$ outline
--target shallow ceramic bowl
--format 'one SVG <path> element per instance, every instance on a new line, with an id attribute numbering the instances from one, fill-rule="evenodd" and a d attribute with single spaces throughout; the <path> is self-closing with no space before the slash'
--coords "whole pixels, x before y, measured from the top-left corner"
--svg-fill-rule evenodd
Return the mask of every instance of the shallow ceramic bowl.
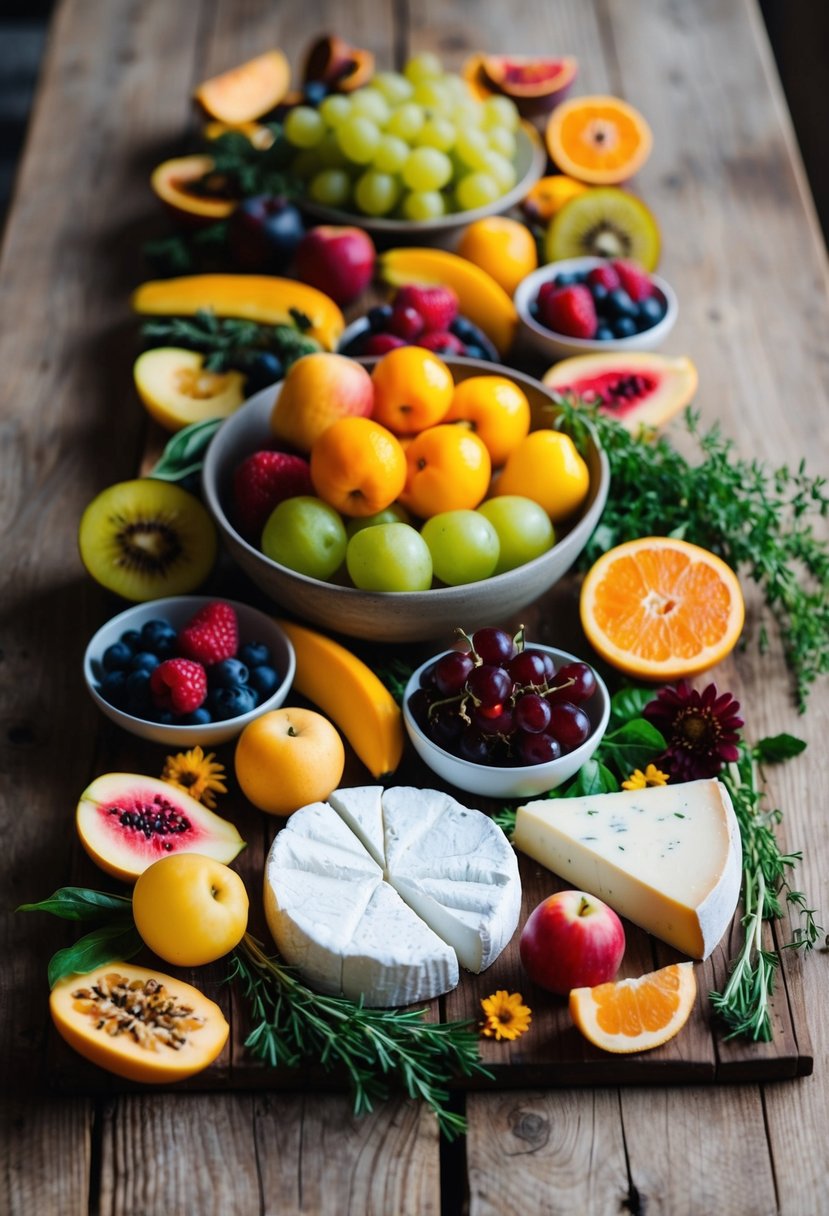
<path id="1" fill-rule="evenodd" d="M 119 726 L 139 737 L 185 750 L 196 745 L 213 746 L 235 738 L 250 721 L 283 704 L 293 681 L 296 663 L 294 649 L 289 639 L 271 617 L 245 604 L 222 597 L 179 596 L 156 600 L 134 606 L 114 617 L 97 631 L 86 648 L 83 667 L 85 681 L 91 696 L 103 713 Z M 199 725 L 177 725 L 157 723 L 130 714 L 109 703 L 98 690 L 103 671 L 101 661 L 104 651 L 128 630 L 139 629 L 149 620 L 164 619 L 178 630 L 201 608 L 218 598 L 231 605 L 237 613 L 240 645 L 250 642 L 258 642 L 269 646 L 276 670 L 282 675 L 282 681 L 272 695 L 246 714 L 230 719 Z"/>
<path id="2" fill-rule="evenodd" d="M 409 699 L 419 687 L 422 673 L 439 655 L 430 659 L 412 673 L 404 693 L 403 714 L 406 729 L 418 756 L 442 779 L 467 792 L 497 798 L 524 798 L 538 796 L 558 787 L 570 778 L 590 759 L 605 733 L 610 713 L 610 696 L 606 686 L 596 672 L 597 688 L 592 698 L 582 706 L 587 713 L 593 729 L 587 740 L 573 751 L 547 763 L 517 767 L 505 767 L 482 765 L 457 757 L 430 740 L 418 725 L 409 709 Z M 553 658 L 557 669 L 563 665 L 580 660 L 575 655 L 530 641 L 528 646 L 545 652 Z"/>
<path id="3" fill-rule="evenodd" d="M 666 312 L 657 324 L 630 337 L 605 340 L 575 338 L 556 333 L 539 322 L 530 312 L 530 306 L 535 300 L 542 285 L 552 280 L 560 273 L 589 270 L 604 263 L 606 259 L 588 256 L 559 261 L 542 266 L 522 280 L 514 294 L 514 300 L 520 321 L 520 333 L 527 343 L 542 354 L 554 359 L 587 354 L 654 350 L 661 345 L 673 329 L 678 316 L 678 304 L 675 292 L 667 281 L 656 275 L 650 276 L 657 293 L 665 302 Z"/>
<path id="4" fill-rule="evenodd" d="M 590 475 L 590 488 L 585 504 L 549 552 L 513 570 L 473 584 L 414 592 L 378 593 L 323 581 L 298 573 L 265 556 L 237 531 L 230 516 L 233 471 L 244 458 L 256 450 L 275 446 L 268 421 L 280 388 L 277 384 L 253 396 L 221 426 L 208 448 L 203 469 L 204 498 L 232 556 L 247 574 L 267 595 L 303 620 L 335 632 L 379 642 L 405 642 L 448 635 L 461 620 L 469 628 L 504 620 L 537 599 L 565 574 L 585 546 L 602 513 L 609 485 L 608 459 L 595 441 L 585 453 Z M 496 374 L 513 380 L 527 395 L 536 417 L 544 406 L 555 406 L 550 391 L 532 378 L 508 368 L 476 359 L 445 359 L 456 381 L 480 374 Z M 361 360 L 370 369 L 377 360 Z"/>
<path id="5" fill-rule="evenodd" d="M 530 189 L 541 176 L 546 166 L 546 153 L 536 129 L 524 121 L 516 133 L 516 153 L 513 161 L 516 171 L 516 184 L 512 189 L 490 204 L 478 208 L 450 214 L 429 221 L 415 221 L 369 216 L 354 212 L 324 206 L 305 199 L 300 200 L 301 209 L 317 222 L 336 225 L 358 226 L 367 232 L 384 248 L 394 244 L 445 244 L 463 228 L 477 220 L 506 212 L 521 202 Z"/>

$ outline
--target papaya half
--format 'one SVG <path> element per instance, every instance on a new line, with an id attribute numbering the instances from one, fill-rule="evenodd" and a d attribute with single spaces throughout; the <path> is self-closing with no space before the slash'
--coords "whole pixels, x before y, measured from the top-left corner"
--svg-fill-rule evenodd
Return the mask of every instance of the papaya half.
<path id="1" fill-rule="evenodd" d="M 281 101 L 288 89 L 290 81 L 290 66 L 283 52 L 276 48 L 204 82 L 197 87 L 194 94 L 195 99 L 209 116 L 227 124 L 235 126 L 254 121 L 269 112 Z"/>

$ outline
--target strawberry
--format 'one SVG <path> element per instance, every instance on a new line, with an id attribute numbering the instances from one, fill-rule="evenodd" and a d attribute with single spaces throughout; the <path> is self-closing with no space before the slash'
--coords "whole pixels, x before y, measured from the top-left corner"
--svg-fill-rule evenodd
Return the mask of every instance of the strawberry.
<path id="1" fill-rule="evenodd" d="M 401 287 L 396 294 L 394 301 L 395 307 L 409 307 L 415 309 L 423 320 L 424 328 L 427 332 L 434 330 L 444 331 L 449 329 L 451 323 L 458 314 L 459 303 L 457 295 L 451 288 L 444 286 L 420 286 L 412 284 Z"/>
<path id="2" fill-rule="evenodd" d="M 611 264 L 618 274 L 622 287 L 634 302 L 638 303 L 652 295 L 654 291 L 654 287 L 649 275 L 639 264 L 631 260 L 616 259 Z"/>
<path id="3" fill-rule="evenodd" d="M 463 356 L 467 354 L 467 347 L 453 332 L 441 330 L 435 330 L 427 333 L 417 340 L 417 345 L 439 354 L 458 355 Z"/>
<path id="4" fill-rule="evenodd" d="M 262 450 L 249 455 L 235 470 L 233 483 L 234 493 L 235 517 L 241 532 L 258 539 L 265 523 L 274 508 L 286 498 L 313 494 L 308 461 L 299 456 L 277 451 Z"/>
<path id="5" fill-rule="evenodd" d="M 589 339 L 595 336 L 597 325 L 597 317 L 594 301 L 588 288 L 581 283 L 556 290 L 539 303 L 539 320 L 550 329 L 569 337 Z"/>
<path id="6" fill-rule="evenodd" d="M 191 713 L 200 707 L 206 699 L 208 686 L 205 669 L 200 663 L 181 658 L 166 660 L 153 669 L 150 678 L 150 688 L 154 704 L 157 708 L 170 710 L 178 714 L 186 714 Z"/>
<path id="7" fill-rule="evenodd" d="M 602 285 L 608 292 L 618 289 L 622 283 L 615 263 L 605 263 L 594 267 L 587 273 L 586 280 L 588 286 Z"/>
<path id="8" fill-rule="evenodd" d="M 381 356 L 393 349 L 407 345 L 403 339 L 393 334 L 383 332 L 371 335 L 366 341 L 361 352 L 364 356 Z"/>
<path id="9" fill-rule="evenodd" d="M 425 329 L 424 320 L 419 311 L 411 306 L 396 303 L 388 322 L 388 331 L 392 334 L 401 338 L 406 342 L 411 343 L 415 341 Z"/>
<path id="10" fill-rule="evenodd" d="M 235 611 L 229 604 L 215 600 L 198 611 L 178 633 L 178 649 L 184 657 L 204 666 L 209 666 L 235 656 L 238 646 L 238 623 Z"/>

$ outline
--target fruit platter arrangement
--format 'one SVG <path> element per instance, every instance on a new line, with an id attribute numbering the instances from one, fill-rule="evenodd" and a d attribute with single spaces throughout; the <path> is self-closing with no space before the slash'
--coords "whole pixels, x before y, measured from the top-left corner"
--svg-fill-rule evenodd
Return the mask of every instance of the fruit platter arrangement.
<path id="1" fill-rule="evenodd" d="M 656 272 L 661 250 L 658 222 L 632 180 L 653 149 L 648 121 L 620 97 L 575 95 L 576 60 L 475 54 L 456 75 L 427 53 L 392 72 L 335 35 L 316 38 L 298 72 L 274 49 L 197 87 L 202 149 L 159 165 L 149 183 L 175 226 L 146 247 L 151 274 L 132 294 L 143 346 L 134 363 L 135 394 L 153 421 L 149 475 L 103 488 L 79 520 L 79 554 L 91 578 L 127 604 L 90 639 L 83 669 L 90 695 L 117 727 L 164 749 L 151 771 L 100 773 L 78 797 L 74 826 L 85 853 L 108 881 L 33 894 L 22 910 L 81 922 L 85 932 L 48 962 L 51 1013 L 59 1036 L 97 1068 L 128 1082 L 167 1084 L 225 1068 L 232 1021 L 235 1085 L 284 1085 L 334 1074 L 350 1084 L 357 1112 L 368 1111 L 396 1085 L 429 1103 L 447 1137 L 464 1131 L 450 1092 L 463 1085 L 717 1079 L 732 1037 L 743 1041 L 741 1068 L 758 1042 L 774 1040 L 772 999 L 782 948 L 812 949 L 822 932 L 766 800 L 763 767 L 795 758 L 805 746 L 793 733 L 758 739 L 746 710 L 706 674 L 747 640 L 744 588 L 755 583 L 777 632 L 798 709 L 829 665 L 828 551 L 810 525 L 828 507 L 821 481 L 750 461 L 688 408 L 699 385 L 691 357 L 654 353 L 676 320 L 676 293 Z M 567 573 L 581 632 L 544 612 L 549 592 Z M 791 1073 L 812 1067 L 804 1049 Z"/>

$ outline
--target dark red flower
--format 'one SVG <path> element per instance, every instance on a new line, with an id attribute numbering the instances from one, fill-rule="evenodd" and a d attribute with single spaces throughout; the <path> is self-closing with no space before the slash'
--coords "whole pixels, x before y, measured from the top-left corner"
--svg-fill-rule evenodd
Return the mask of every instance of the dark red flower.
<path id="1" fill-rule="evenodd" d="M 700 692 L 683 680 L 674 687 L 663 688 L 644 710 L 644 716 L 666 737 L 667 749 L 657 760 L 658 767 L 669 772 L 673 782 L 681 782 L 717 776 L 725 763 L 736 761 L 738 757 L 739 730 L 744 724 L 738 713 L 740 706 L 730 693 L 719 694 L 713 682 Z"/>

